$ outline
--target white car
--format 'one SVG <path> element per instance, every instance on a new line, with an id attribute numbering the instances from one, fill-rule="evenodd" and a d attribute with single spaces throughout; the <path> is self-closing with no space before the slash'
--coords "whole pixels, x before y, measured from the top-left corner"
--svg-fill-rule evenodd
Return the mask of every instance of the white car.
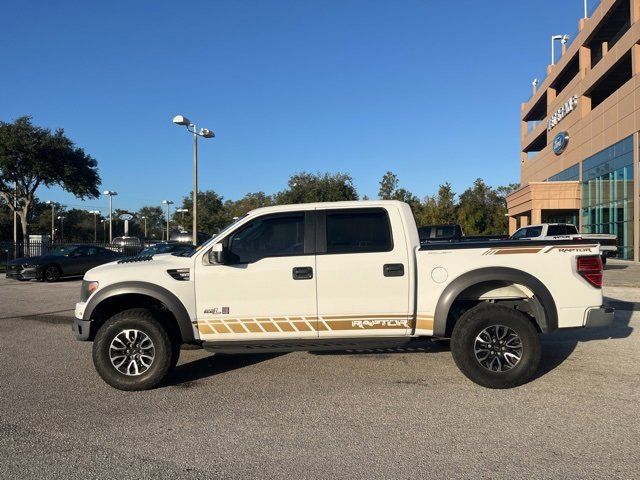
<path id="1" fill-rule="evenodd" d="M 214 353 L 247 353 L 304 350 L 344 350 L 409 346 L 435 338 L 451 338 L 452 355 L 461 371 L 474 382 L 490 388 L 509 388 L 526 382 L 537 370 L 541 354 L 540 336 L 560 328 L 604 326 L 613 321 L 613 310 L 602 305 L 602 266 L 597 243 L 495 241 L 436 244 L 421 246 L 410 206 L 395 200 L 284 205 L 257 209 L 242 217 L 197 250 L 175 255 L 128 258 L 92 269 L 84 277 L 80 302 L 76 305 L 74 331 L 78 340 L 93 340 L 93 362 L 100 376 L 111 386 L 125 390 L 150 389 L 161 382 L 178 361 L 181 343 L 196 344 Z"/>
<path id="2" fill-rule="evenodd" d="M 600 251 L 603 264 L 606 263 L 606 257 L 615 256 L 617 252 L 617 236 L 610 234 L 596 234 L 580 233 L 575 225 L 571 224 L 555 223 L 545 223 L 541 224 L 530 225 L 519 229 L 510 237 L 513 240 L 536 240 L 540 241 L 555 240 L 588 240 L 600 244 Z"/>

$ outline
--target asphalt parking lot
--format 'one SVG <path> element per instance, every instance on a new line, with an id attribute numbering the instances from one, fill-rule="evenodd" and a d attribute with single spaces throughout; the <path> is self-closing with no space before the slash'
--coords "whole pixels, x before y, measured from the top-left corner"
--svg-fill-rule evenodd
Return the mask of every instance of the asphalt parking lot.
<path id="1" fill-rule="evenodd" d="M 284 355 L 216 357 L 201 350 L 183 350 L 177 370 L 166 386 L 148 392 L 126 393 L 108 387 L 95 372 L 91 360 L 91 344 L 74 341 L 70 325 L 81 282 L 77 280 L 48 284 L 0 279 L 0 473 L 1 478 L 389 478 L 394 477 L 475 478 L 639 478 L 640 466 L 640 332 L 640 266 L 612 261 L 605 272 L 607 300 L 619 307 L 612 329 L 560 331 L 544 338 L 543 365 L 538 377 L 527 385 L 507 391 L 487 390 L 468 381 L 455 366 L 447 348 L 436 344 L 423 350 L 332 354 L 293 353 Z"/>

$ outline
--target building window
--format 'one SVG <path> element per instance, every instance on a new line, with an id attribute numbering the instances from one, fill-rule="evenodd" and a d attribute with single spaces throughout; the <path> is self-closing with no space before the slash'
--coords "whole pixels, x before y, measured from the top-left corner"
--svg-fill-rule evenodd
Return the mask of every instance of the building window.
<path id="1" fill-rule="evenodd" d="M 596 233 L 615 234 L 618 238 L 618 258 L 633 259 L 633 232 L 634 216 L 633 205 L 634 191 L 633 168 L 633 137 L 630 136 L 585 160 L 582 165 L 583 169 L 582 220 L 583 231 L 587 233 Z"/>
<path id="2" fill-rule="evenodd" d="M 557 181 L 575 181 L 579 180 L 579 164 L 576 164 L 564 170 L 559 173 L 548 178 L 548 181 L 552 182 Z"/>

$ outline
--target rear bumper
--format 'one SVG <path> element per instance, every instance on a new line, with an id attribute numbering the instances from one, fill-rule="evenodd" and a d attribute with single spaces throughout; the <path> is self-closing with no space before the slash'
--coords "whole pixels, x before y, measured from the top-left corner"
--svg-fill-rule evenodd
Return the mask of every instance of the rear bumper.
<path id="1" fill-rule="evenodd" d="M 608 307 L 602 306 L 602 307 L 590 309 L 587 313 L 584 327 L 604 327 L 609 326 L 613 323 L 614 317 L 614 310 L 612 307 Z"/>

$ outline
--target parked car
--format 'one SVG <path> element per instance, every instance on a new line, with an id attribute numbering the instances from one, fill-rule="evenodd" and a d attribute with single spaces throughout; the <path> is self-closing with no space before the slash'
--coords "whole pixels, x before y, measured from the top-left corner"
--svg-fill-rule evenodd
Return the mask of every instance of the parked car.
<path id="1" fill-rule="evenodd" d="M 519 229 L 510 237 L 513 240 L 539 240 L 543 241 L 550 240 L 579 240 L 584 239 L 599 243 L 602 262 L 606 264 L 607 257 L 615 256 L 617 252 L 617 236 L 609 234 L 594 234 L 580 233 L 575 225 L 571 224 L 557 223 L 545 223 L 541 224 L 530 225 Z"/>
<path id="2" fill-rule="evenodd" d="M 188 243 L 168 242 L 161 242 L 145 248 L 138 254 L 139 257 L 146 256 L 152 256 L 157 254 L 176 253 L 180 253 L 188 251 L 193 249 L 192 245 Z"/>
<path id="3" fill-rule="evenodd" d="M 72 245 L 56 248 L 44 255 L 34 257 L 18 258 L 7 263 L 6 277 L 21 280 L 29 280 L 33 279 L 54 282 L 64 277 L 81 276 L 87 271 L 97 266 L 122 258 L 122 254 L 98 246 L 78 245 Z"/>
<path id="4" fill-rule="evenodd" d="M 123 237 L 115 237 L 109 245 L 108 248 L 115 251 L 122 253 L 127 256 L 134 256 L 138 254 L 143 248 L 143 244 L 139 238 L 135 237 L 121 236 Z"/>
<path id="5" fill-rule="evenodd" d="M 199 345 L 209 351 L 222 354 L 411 347 L 440 338 L 451 338 L 451 350 L 456 364 L 470 380 L 489 388 L 510 388 L 528 381 L 538 369 L 542 352 L 540 336 L 562 328 L 608 326 L 613 320 L 613 309 L 603 306 L 602 267 L 597 244 L 588 241 L 556 242 L 532 242 L 525 246 L 519 241 L 456 242 L 421 246 L 410 205 L 395 201 L 370 201 L 285 205 L 255 209 L 225 229 L 199 249 L 186 256 L 161 255 L 150 258 L 132 258 L 95 268 L 85 274 L 80 301 L 76 304 L 74 330 L 77 339 L 93 341 L 93 366 L 109 385 L 124 390 L 144 390 L 159 384 L 177 363 L 182 343 Z"/>

